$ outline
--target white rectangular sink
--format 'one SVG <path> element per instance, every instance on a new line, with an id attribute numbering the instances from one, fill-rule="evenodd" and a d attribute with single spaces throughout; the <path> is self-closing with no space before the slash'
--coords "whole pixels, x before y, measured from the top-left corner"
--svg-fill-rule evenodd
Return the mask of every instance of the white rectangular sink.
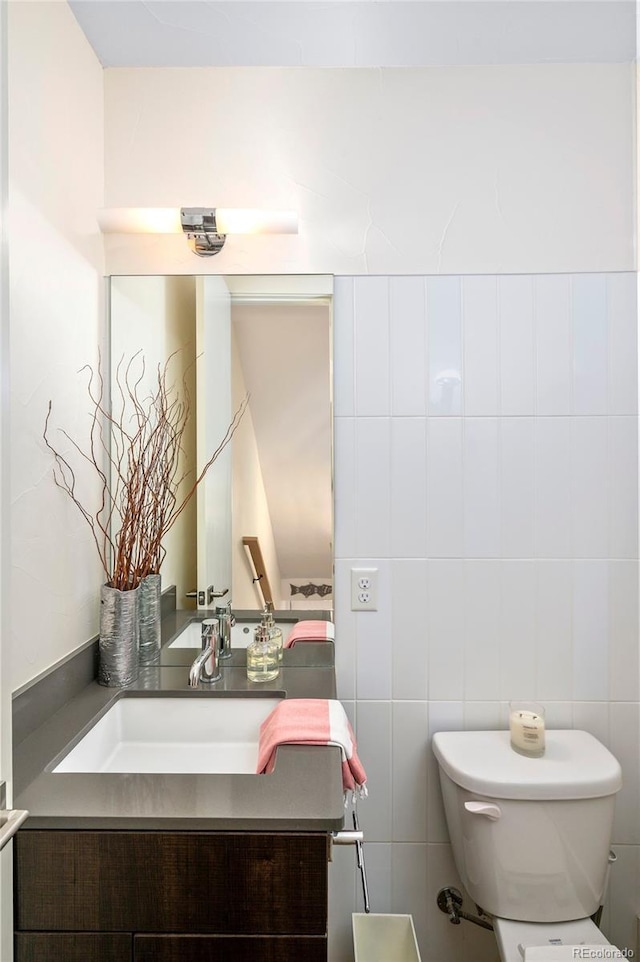
<path id="1" fill-rule="evenodd" d="M 122 697 L 109 709 L 52 771 L 59 773 L 77 772 L 94 773 L 175 773 L 185 774 L 230 773 L 256 773 L 260 724 L 281 701 L 278 697 L 164 697 Z"/>
<path id="2" fill-rule="evenodd" d="M 176 638 L 169 643 L 168 648 L 201 648 L 201 621 L 194 621 L 189 622 Z M 254 621 L 239 621 L 232 627 L 231 638 L 231 648 L 246 648 L 253 639 L 256 626 L 260 622 Z M 285 642 L 295 622 L 276 622 L 277 627 L 283 629 L 283 641 Z"/>

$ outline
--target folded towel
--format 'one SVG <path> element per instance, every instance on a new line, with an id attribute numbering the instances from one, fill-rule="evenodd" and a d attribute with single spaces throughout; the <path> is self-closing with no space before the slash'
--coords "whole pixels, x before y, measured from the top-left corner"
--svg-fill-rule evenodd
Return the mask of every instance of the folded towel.
<path id="1" fill-rule="evenodd" d="M 288 744 L 328 746 L 339 746 L 342 754 L 342 775 L 344 792 L 353 792 L 353 799 L 367 797 L 366 774 L 358 756 L 355 738 L 342 704 L 338 700 L 318 699 L 285 699 L 269 714 L 260 727 L 257 773 L 271 773 L 275 767 L 276 751 L 279 745 Z"/>
<path id="2" fill-rule="evenodd" d="M 310 641 L 314 642 L 335 641 L 335 630 L 334 623 L 330 621 L 318 620 L 301 620 L 294 625 L 284 645 L 285 648 L 291 647 L 299 641 Z"/>

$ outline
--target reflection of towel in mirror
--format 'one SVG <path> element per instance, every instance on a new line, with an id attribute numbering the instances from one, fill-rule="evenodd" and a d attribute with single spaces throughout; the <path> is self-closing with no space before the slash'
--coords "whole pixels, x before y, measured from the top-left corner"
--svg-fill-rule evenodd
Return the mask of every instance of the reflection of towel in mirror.
<path id="1" fill-rule="evenodd" d="M 343 785 L 345 792 L 352 791 L 355 797 L 362 798 L 367 796 L 366 775 L 357 753 L 356 740 L 342 704 L 338 700 L 318 699 L 284 699 L 261 724 L 259 746 L 257 773 L 271 774 L 275 767 L 277 747 L 284 744 L 327 746 L 337 746 L 341 749 Z"/>
<path id="2" fill-rule="evenodd" d="M 326 641 L 335 641 L 335 630 L 334 623 L 330 621 L 318 620 L 310 620 L 300 620 L 294 625 L 284 645 L 285 648 L 291 647 L 296 643 L 300 641 L 327 642 Z"/>

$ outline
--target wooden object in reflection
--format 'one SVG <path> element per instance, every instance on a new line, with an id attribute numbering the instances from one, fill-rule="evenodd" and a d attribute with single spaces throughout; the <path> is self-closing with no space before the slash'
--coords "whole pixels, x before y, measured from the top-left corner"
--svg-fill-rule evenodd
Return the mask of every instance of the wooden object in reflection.
<path id="1" fill-rule="evenodd" d="M 259 586 L 263 599 L 263 605 L 269 604 L 274 605 L 273 596 L 263 557 L 258 538 L 255 536 L 246 536 L 242 538 L 243 544 L 248 550 L 251 558 L 255 573 L 255 581 Z"/>

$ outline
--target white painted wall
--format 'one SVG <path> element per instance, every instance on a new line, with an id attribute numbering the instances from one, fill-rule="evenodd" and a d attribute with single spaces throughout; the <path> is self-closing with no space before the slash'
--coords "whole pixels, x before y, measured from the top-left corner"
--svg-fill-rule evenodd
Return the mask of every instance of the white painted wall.
<path id="1" fill-rule="evenodd" d="M 180 235 L 107 237 L 107 266 L 110 273 L 325 271 L 340 274 L 539 272 L 629 270 L 634 268 L 634 64 L 539 64 L 465 67 L 455 66 L 397 69 L 237 68 L 112 69 L 105 72 L 106 206 L 155 206 L 205 205 L 296 208 L 300 216 L 300 235 L 228 239 L 223 256 L 197 262 Z"/>
<path id="2" fill-rule="evenodd" d="M 9 181 L 11 372 L 11 571 L 12 627 L 10 643 L 2 642 L 10 661 L 13 690 L 91 638 L 98 631 L 99 587 L 104 578 L 88 528 L 73 504 L 52 482 L 52 461 L 43 444 L 42 433 L 49 400 L 53 400 L 53 422 L 81 440 L 88 431 L 86 377 L 77 373 L 85 364 L 97 365 L 104 297 L 102 241 L 96 227 L 95 212 L 103 202 L 103 72 L 66 3 L 9 3 Z M 80 471 L 79 482 L 84 501 L 89 504 L 98 492 L 93 476 Z M 24 614 L 36 609 L 43 615 L 36 620 Z"/>
<path id="3" fill-rule="evenodd" d="M 9 295 L 7 215 L 8 209 L 8 122 L 7 77 L 8 71 L 7 10 L 4 4 L 0 9 L 0 782 L 5 782 L 8 804 L 12 803 L 12 742 L 11 679 L 9 667 L 9 645 L 11 593 L 9 589 L 10 549 L 9 399 Z M 13 843 L 6 845 L 0 855 L 0 958 L 13 962 L 13 901 L 12 897 L 13 877 Z"/>
<path id="4" fill-rule="evenodd" d="M 195 479 L 196 459 L 196 397 L 195 378 L 196 330 L 195 281 L 192 277 L 115 277 L 111 279 L 111 317 L 110 321 L 112 372 L 112 379 L 121 360 L 125 364 L 141 351 L 134 369 L 139 377 L 143 371 L 139 360 L 144 359 L 145 379 L 140 382 L 141 397 L 145 390 L 156 391 L 158 369 L 163 368 L 168 358 L 173 357 L 167 372 L 167 385 L 184 398 L 184 383 L 192 409 L 182 441 L 178 477 L 185 477 L 178 489 L 178 504 L 186 496 Z M 197 529 L 196 497 L 192 498 L 164 539 L 166 558 L 161 567 L 162 587 L 176 585 L 177 608 L 193 607 L 191 602 L 185 601 L 186 593 L 194 589 L 197 583 L 196 547 Z M 121 366 L 121 381 L 124 377 L 124 370 Z"/>

